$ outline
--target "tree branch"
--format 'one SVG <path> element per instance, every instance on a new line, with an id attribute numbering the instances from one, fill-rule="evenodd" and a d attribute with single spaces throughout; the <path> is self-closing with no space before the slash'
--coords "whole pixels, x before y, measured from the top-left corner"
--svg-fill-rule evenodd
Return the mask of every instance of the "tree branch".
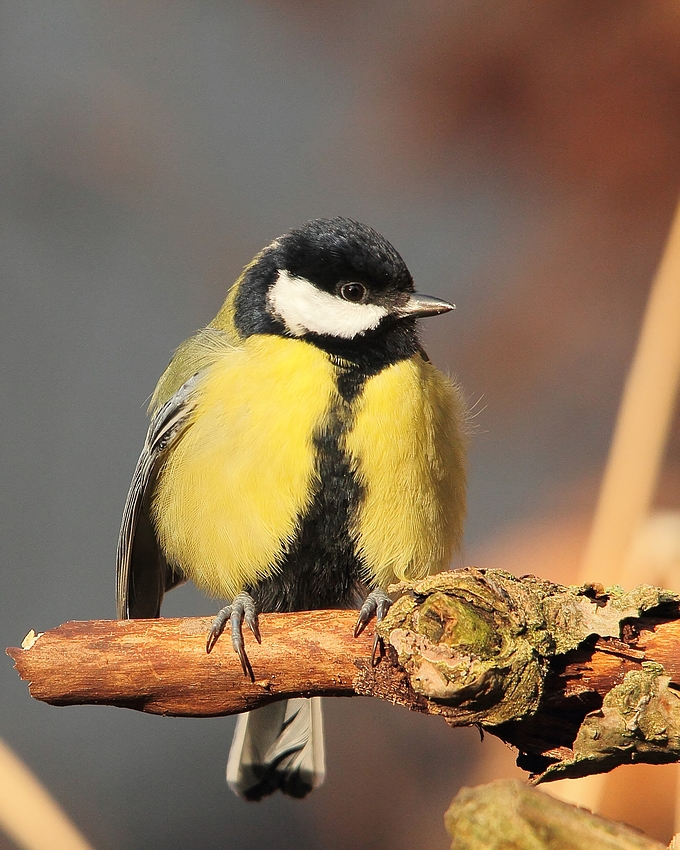
<path id="1" fill-rule="evenodd" d="M 210 654 L 206 654 L 206 640 L 213 618 L 182 618 L 143 620 L 69 622 L 29 640 L 27 649 L 8 648 L 21 677 L 30 681 L 29 691 L 34 698 L 56 705 L 91 704 L 115 705 L 157 714 L 200 717 L 238 713 L 292 695 L 315 695 L 350 696 L 355 693 L 353 684 L 360 672 L 354 661 L 370 666 L 371 638 L 367 633 L 356 640 L 352 636 L 356 611 L 317 611 L 288 614 L 260 614 L 261 646 L 247 633 L 245 638 L 256 681 L 245 678 L 227 632 L 221 636 Z"/>
<path id="2" fill-rule="evenodd" d="M 29 636 L 22 647 L 7 650 L 35 698 L 57 705 L 106 704 L 177 716 L 209 716 L 236 713 L 291 696 L 375 696 L 420 712 L 442 715 L 451 726 L 476 725 L 519 748 L 518 762 L 539 781 L 606 771 L 632 761 L 667 762 L 680 760 L 680 602 L 674 594 L 644 585 L 628 593 L 589 585 L 572 589 L 530 577 L 519 579 L 502 571 L 467 568 L 397 587 L 402 594 L 379 628 L 386 649 L 376 667 L 371 666 L 372 629 L 353 639 L 356 611 L 322 611 L 261 615 L 262 646 L 245 636 L 256 681 L 245 679 L 227 634 L 222 636 L 209 656 L 204 649 L 211 618 L 71 622 L 38 636 Z"/>

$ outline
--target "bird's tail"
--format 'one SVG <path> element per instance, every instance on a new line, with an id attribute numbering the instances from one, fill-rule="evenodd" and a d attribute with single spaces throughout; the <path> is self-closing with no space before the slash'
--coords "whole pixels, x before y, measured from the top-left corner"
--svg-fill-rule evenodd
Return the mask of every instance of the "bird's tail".
<path id="1" fill-rule="evenodd" d="M 296 698 L 270 704 L 239 716 L 228 760 L 226 776 L 228 784 L 236 794 L 248 800 L 259 800 L 279 789 L 292 797 L 301 798 L 323 782 L 325 777 L 325 763 L 321 698 Z"/>

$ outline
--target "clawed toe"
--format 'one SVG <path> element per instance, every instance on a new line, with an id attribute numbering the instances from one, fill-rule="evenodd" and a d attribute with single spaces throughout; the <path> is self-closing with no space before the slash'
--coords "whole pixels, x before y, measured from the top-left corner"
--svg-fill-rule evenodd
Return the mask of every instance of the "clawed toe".
<path id="1" fill-rule="evenodd" d="M 227 605 L 220 610 L 214 619 L 207 637 L 206 648 L 206 652 L 209 654 L 215 645 L 218 639 L 224 630 L 226 623 L 231 618 L 232 609 L 232 605 Z"/>
<path id="2" fill-rule="evenodd" d="M 253 670 L 245 649 L 242 628 L 244 622 L 260 644 L 261 640 L 255 603 L 250 594 L 243 592 L 235 597 L 232 603 L 222 608 L 215 617 L 207 637 L 206 650 L 209 654 L 225 628 L 228 621 L 230 621 L 231 640 L 233 649 L 238 655 L 244 674 L 254 682 Z"/>
<path id="3" fill-rule="evenodd" d="M 376 623 L 381 623 L 393 602 L 383 589 L 377 589 L 370 592 L 363 604 L 360 610 L 357 622 L 354 631 L 354 636 L 357 637 L 362 633 L 369 622 L 375 615 Z M 375 666 L 382 651 L 382 642 L 376 631 L 374 639 L 371 660 L 372 665 Z"/>

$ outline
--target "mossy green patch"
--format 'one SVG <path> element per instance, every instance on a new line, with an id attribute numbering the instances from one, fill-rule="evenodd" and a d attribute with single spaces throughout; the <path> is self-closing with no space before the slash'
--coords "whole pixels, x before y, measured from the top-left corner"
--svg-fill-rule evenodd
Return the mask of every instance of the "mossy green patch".
<path id="1" fill-rule="evenodd" d="M 620 638 L 622 624 L 664 604 L 678 602 L 678 597 L 668 591 L 644 585 L 627 592 L 618 587 L 607 589 L 593 585 L 566 587 L 529 576 L 519 579 L 505 571 L 468 568 L 432 576 L 392 588 L 402 593 L 378 628 L 380 636 L 393 647 L 415 693 L 434 702 L 452 726 L 476 723 L 489 728 L 530 717 L 540 708 L 546 675 L 554 658 L 576 648 L 591 635 Z M 680 697 L 659 665 L 642 664 L 642 670 L 632 672 L 606 696 L 602 710 L 587 715 L 574 743 L 573 758 L 565 747 L 564 759 L 550 766 L 538 780 L 593 773 L 630 760 L 673 761 L 680 759 Z"/>

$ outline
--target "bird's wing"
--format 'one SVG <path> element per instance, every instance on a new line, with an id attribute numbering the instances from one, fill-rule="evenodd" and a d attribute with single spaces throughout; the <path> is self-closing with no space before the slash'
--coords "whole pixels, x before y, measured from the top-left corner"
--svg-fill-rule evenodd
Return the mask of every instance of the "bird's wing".
<path id="1" fill-rule="evenodd" d="M 158 544 L 149 513 L 150 497 L 158 470 L 168 451 L 184 433 L 190 422 L 195 405 L 195 391 L 202 376 L 202 371 L 193 375 L 154 415 L 148 430 L 144 446 L 135 469 L 125 506 L 119 537 L 116 561 L 117 581 L 116 585 L 117 615 L 120 619 L 158 617 L 164 592 L 183 581 L 166 562 Z"/>

